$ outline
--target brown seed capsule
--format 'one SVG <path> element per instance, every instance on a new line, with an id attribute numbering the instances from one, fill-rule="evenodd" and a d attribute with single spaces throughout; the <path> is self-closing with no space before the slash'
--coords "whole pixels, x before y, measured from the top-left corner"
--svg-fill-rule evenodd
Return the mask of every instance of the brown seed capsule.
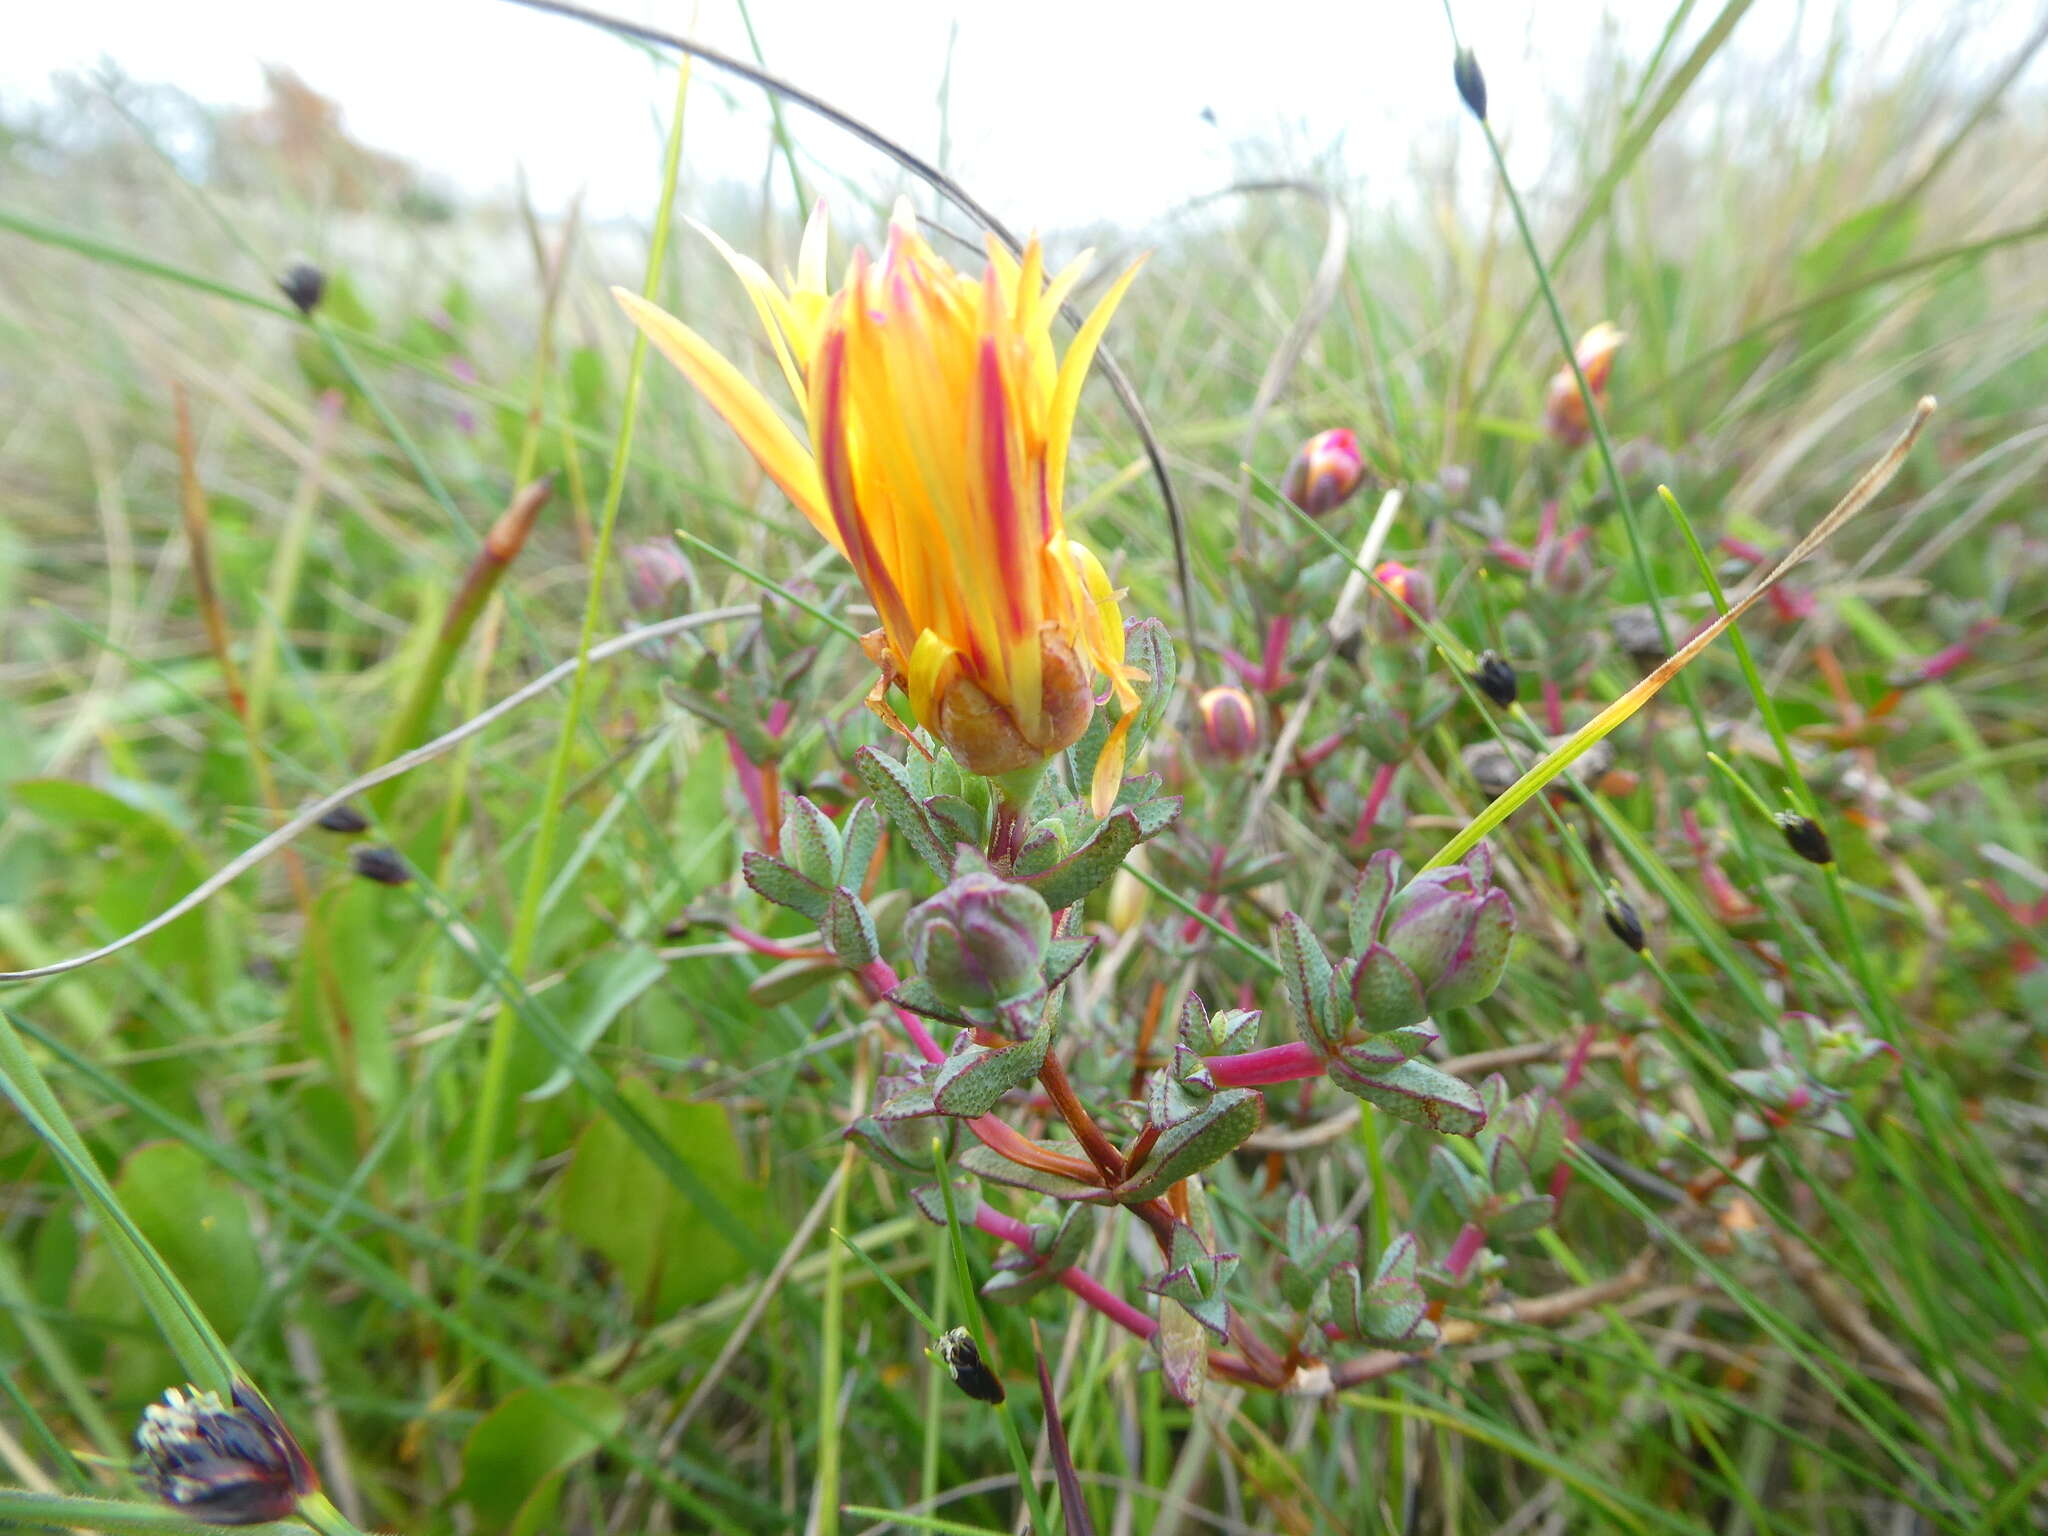
<path id="1" fill-rule="evenodd" d="M 310 316 L 324 297 L 325 274 L 312 264 L 302 261 L 293 263 L 279 280 L 280 289 L 302 316 Z"/>
<path id="2" fill-rule="evenodd" d="M 1610 931 L 1633 952 L 1642 953 L 1646 946 L 1646 938 L 1640 918 L 1627 900 L 1617 895 L 1610 897 L 1608 903 L 1603 909 L 1603 918 Z"/>
<path id="3" fill-rule="evenodd" d="M 1513 666 L 1495 652 L 1488 650 L 1480 656 L 1477 667 L 1471 675 L 1472 681 L 1489 700 L 1501 708 L 1508 708 L 1514 704 L 1518 695 L 1518 676 Z"/>
<path id="4" fill-rule="evenodd" d="M 317 824 L 322 830 L 342 834 L 353 834 L 365 831 L 369 825 L 368 819 L 352 804 L 344 803 L 331 808 L 320 817 Z"/>
<path id="5" fill-rule="evenodd" d="M 351 863 L 355 873 L 367 879 L 389 886 L 402 886 L 413 880 L 413 873 L 403 857 L 394 849 L 386 845 L 367 844 L 356 847 L 351 854 Z"/>
<path id="6" fill-rule="evenodd" d="M 1461 99 L 1477 119 L 1484 123 L 1487 116 L 1487 91 L 1483 74 L 1472 50 L 1468 47 L 1461 47 L 1457 52 L 1454 63 L 1454 80 Z"/>
<path id="7" fill-rule="evenodd" d="M 984 1362 L 972 1337 L 965 1328 L 954 1328 L 940 1337 L 935 1348 L 955 1384 L 970 1397 L 992 1404 L 1000 1404 L 1005 1400 L 1006 1392 L 1000 1381 Z"/>
<path id="8" fill-rule="evenodd" d="M 1834 860 L 1831 842 L 1825 830 L 1812 819 L 1794 812 L 1779 812 L 1774 818 L 1789 848 L 1802 859 L 1818 865 L 1832 864 Z"/>

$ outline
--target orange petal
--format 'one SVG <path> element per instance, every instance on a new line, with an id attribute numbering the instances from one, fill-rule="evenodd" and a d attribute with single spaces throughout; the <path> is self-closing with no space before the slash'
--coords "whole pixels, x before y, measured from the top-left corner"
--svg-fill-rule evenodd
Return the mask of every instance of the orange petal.
<path id="1" fill-rule="evenodd" d="M 1106 816 L 1112 808 L 1121 785 L 1126 756 L 1127 738 L 1138 712 L 1129 708 L 1112 727 L 1095 766 L 1091 786 L 1091 808 L 1096 816 Z"/>
<path id="2" fill-rule="evenodd" d="M 730 425 L 767 474 L 822 535 L 843 555 L 846 550 L 833 525 L 815 460 L 760 392 L 702 337 L 658 307 L 623 288 L 611 290 L 627 315 Z"/>
<path id="3" fill-rule="evenodd" d="M 1143 265 L 1143 258 L 1133 264 L 1112 284 L 1079 329 L 1060 365 L 1050 416 L 1047 444 L 1047 489 L 1056 529 L 1063 505 L 1065 465 L 1074 420 L 1086 374 L 1116 306 Z"/>

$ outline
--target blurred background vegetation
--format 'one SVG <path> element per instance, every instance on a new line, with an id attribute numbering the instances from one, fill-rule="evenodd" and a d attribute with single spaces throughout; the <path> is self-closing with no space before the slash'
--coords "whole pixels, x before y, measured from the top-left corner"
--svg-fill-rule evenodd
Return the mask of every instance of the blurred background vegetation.
<path id="1" fill-rule="evenodd" d="M 1969 52 L 1969 11 L 1882 73 L 1848 47 L 1732 54 L 1750 6 L 1681 3 L 1645 50 L 1587 46 L 1582 80 L 1547 80 L 1549 163 L 1523 187 L 1566 317 L 1624 326 L 1608 414 L 1657 589 L 1685 628 L 1712 605 L 1656 485 L 1673 487 L 1730 585 L 1814 524 L 1928 392 L 1942 408 L 1888 498 L 1743 627 L 1823 801 L 1843 876 L 1834 895 L 1707 765 L 1707 739 L 1774 802 L 1784 775 L 1726 647 L 1619 737 L 1602 820 L 1562 805 L 1649 929 L 1651 964 L 1616 942 L 1552 822 L 1524 811 L 1503 835 L 1526 936 L 1501 992 L 1447 1029 L 1456 1053 L 1601 1042 L 1565 1108 L 1620 1174 L 1576 1181 L 1544 1243 L 1512 1250 L 1497 1296 L 1544 1295 L 1654 1259 L 1646 1286 L 1549 1328 L 1497 1320 L 1479 1343 L 1332 1400 L 1212 1391 L 1198 1410 L 1174 1402 L 1141 1347 L 1056 1292 L 992 1320 L 1011 1363 L 1038 1319 L 1101 1530 L 1986 1531 L 2038 1528 L 2048 1484 L 2043 749 L 2040 659 L 2048 584 L 2048 100 L 2031 17 L 1997 58 Z M 722 934 L 748 829 L 725 743 L 669 686 L 699 654 L 740 645 L 741 623 L 636 649 L 591 672 L 537 922 L 517 933 L 560 691 L 361 803 L 415 878 L 364 879 L 349 835 L 316 831 L 195 913 L 100 965 L 8 991 L 5 1002 L 133 1220 L 310 1445 L 337 1502 L 367 1526 L 418 1532 L 833 1529 L 835 1500 L 1001 1528 L 1018 1504 L 995 1422 L 926 1364 L 920 1330 L 822 1229 L 846 1110 L 878 1066 L 853 992 L 761 993 L 768 962 Z M 473 194 L 413 165 L 426 146 L 359 144 L 307 60 L 274 60 L 261 106 L 223 108 L 108 71 L 0 113 L 0 961 L 41 966 L 134 928 L 306 802 L 572 657 L 628 386 L 629 335 L 606 288 L 641 281 L 675 79 L 654 78 L 644 217 Z M 1182 492 L 1198 637 L 1186 633 L 1169 529 L 1130 420 L 1094 388 L 1069 477 L 1081 532 L 1204 675 L 1218 646 L 1259 654 L 1272 582 L 1239 559 L 1244 462 L 1272 481 L 1308 433 L 1350 425 L 1404 503 L 1386 552 L 1429 575 L 1454 634 L 1504 651 L 1574 724 L 1640 676 L 1608 620 L 1650 597 L 1596 462 L 1545 437 L 1543 391 L 1564 357 L 1473 122 L 1444 116 L 1413 143 L 1398 187 L 1329 144 L 1234 143 L 1240 184 L 1143 224 L 1054 231 L 1056 252 L 1098 247 L 1098 279 L 1153 253 L 1111 333 Z M 180 1370 L 42 1141 L 0 1123 L 0 1461 L 16 1486 L 120 1490 L 133 1418 Z M 600 629 L 760 596 L 722 563 L 648 553 L 678 526 L 842 612 L 847 578 L 674 376 L 650 370 L 637 409 Z M 898 190 L 974 248 L 978 234 L 879 158 L 790 108 L 760 118 L 755 177 L 683 178 L 675 203 L 779 270 L 799 230 L 792 178 L 871 248 Z M 1896 1078 L 1856 1099 L 1852 1139 L 1792 1128 L 1718 1167 L 1766 1030 L 1791 1010 L 1861 1021 L 1903 1053 Z M 1282 860 L 1233 910 L 1256 939 L 1276 911 L 1336 912 L 1375 760 L 1350 737 L 1323 773 L 1286 779 L 1252 836 Z M 1106 1079 L 1128 1076 L 1149 985 L 1191 963 L 1225 996 L 1248 976 L 1158 905 L 1141 918 L 1096 899 L 1087 922 L 1107 939 L 1074 1012 Z M 1327 1206 L 1415 1227 L 1439 1250 L 1454 1231 L 1419 1136 L 1365 1140 L 1350 1126 L 1271 1155 Z M 1419 739 L 1368 837 L 1419 862 L 1487 799 L 1462 751 L 1488 734 L 1467 702 Z M 842 1218 L 865 1250 L 932 1308 L 950 1260 L 895 1178 L 856 1162 Z M 844 753 L 875 738 L 858 650 L 827 638 L 817 708 L 783 769 L 786 786 L 842 793 Z M 1157 762 L 1189 804 L 1156 869 L 1233 838 L 1260 763 L 1203 763 L 1185 703 Z M 670 307 L 771 379 L 752 314 L 705 242 L 678 225 L 660 277 Z M 516 1106 L 476 1166 L 470 1120 L 505 987 L 544 1005 L 579 1069 L 521 1031 L 508 1066 Z M 456 654 L 436 639 L 495 518 L 541 474 L 554 495 Z M 1248 1272 L 1269 1272 L 1278 1209 L 1262 1156 L 1217 1169 L 1214 1195 Z M 1551 606 L 1501 549 L 1534 547 L 1549 502 L 1590 535 L 1582 584 Z M 1372 717 L 1379 674 L 1333 671 L 1305 742 Z M 183 394 L 218 604 L 201 601 L 176 434 Z M 1090 1262 L 1132 1295 L 1151 1257 L 1105 1219 Z M 1349 1100 L 1275 1091 L 1269 1129 L 1324 1127 Z M 658 1126 L 688 1179 L 620 1132 L 621 1100 Z M 276 286 L 295 258 L 325 275 L 310 322 Z M 1326 565 L 1293 598 L 1313 628 L 1335 596 Z M 1516 1088 L 1561 1084 L 1555 1054 L 1509 1067 Z M 1364 495 L 1328 524 L 1355 546 L 1376 500 Z M 1253 497 L 1268 557 L 1296 534 Z M 1019 229 L 1033 211 L 969 182 Z M 1466 31 L 1484 64 L 1516 41 Z"/>

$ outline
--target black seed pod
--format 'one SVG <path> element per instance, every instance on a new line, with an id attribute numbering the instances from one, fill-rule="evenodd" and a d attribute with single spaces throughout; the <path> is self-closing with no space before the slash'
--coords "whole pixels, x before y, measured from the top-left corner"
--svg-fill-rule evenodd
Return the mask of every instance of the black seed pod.
<path id="1" fill-rule="evenodd" d="M 1628 901 L 1618 895 L 1610 897 L 1603 911 L 1604 920 L 1610 931 L 1633 952 L 1642 953 L 1646 946 L 1645 934 L 1640 918 Z"/>
<path id="2" fill-rule="evenodd" d="M 1788 847 L 1802 859 L 1820 866 L 1835 862 L 1830 839 L 1824 829 L 1812 819 L 1794 812 L 1779 812 L 1774 818 Z"/>
<path id="3" fill-rule="evenodd" d="M 1454 80 L 1462 100 L 1477 119 L 1484 123 L 1487 117 L 1487 96 L 1485 80 L 1472 50 L 1468 46 L 1458 50 L 1454 64 Z"/>
<path id="4" fill-rule="evenodd" d="M 975 1341 L 965 1328 L 955 1328 L 942 1335 L 936 1342 L 936 1351 L 955 1384 L 967 1395 L 977 1400 L 993 1404 L 1002 1404 L 1006 1396 L 1004 1386 L 982 1359 Z"/>
<path id="5" fill-rule="evenodd" d="M 1481 655 L 1471 679 L 1483 694 L 1498 707 L 1505 708 L 1512 706 L 1518 695 L 1518 676 L 1513 666 L 1491 649 Z"/>
<path id="6" fill-rule="evenodd" d="M 322 830 L 343 834 L 353 834 L 365 831 L 369 825 L 368 819 L 352 804 L 344 803 L 331 808 L 320 817 L 317 824 Z"/>
<path id="7" fill-rule="evenodd" d="M 401 855 L 394 849 L 386 845 L 365 844 L 352 849 L 351 862 L 355 874 L 387 886 L 402 886 L 413 880 L 413 873 Z"/>
<path id="8" fill-rule="evenodd" d="M 294 262 L 279 280 L 280 289 L 302 316 L 310 316 L 320 303 L 324 293 L 326 279 L 322 270 L 306 262 Z"/>

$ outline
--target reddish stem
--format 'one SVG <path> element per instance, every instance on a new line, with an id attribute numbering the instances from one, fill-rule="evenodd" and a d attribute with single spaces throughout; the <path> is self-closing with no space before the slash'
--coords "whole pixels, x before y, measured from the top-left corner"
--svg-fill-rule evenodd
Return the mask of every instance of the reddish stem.
<path id="1" fill-rule="evenodd" d="M 1363 808 L 1350 838 L 1352 848 L 1363 848 L 1369 840 L 1385 800 L 1391 789 L 1397 770 L 1395 763 L 1382 763 L 1376 769 Z"/>
<path id="2" fill-rule="evenodd" d="M 1585 1026 L 1570 1058 L 1558 1090 L 1558 1097 L 1571 1092 L 1583 1077 L 1598 1030 L 1597 1024 L 1590 1023 Z"/>
<path id="3" fill-rule="evenodd" d="M 1462 1281 L 1466 1272 L 1484 1246 L 1485 1230 L 1468 1221 L 1461 1229 L 1444 1259 L 1445 1272 L 1455 1281 Z"/>
<path id="4" fill-rule="evenodd" d="M 1270 692 L 1276 690 L 1281 681 L 1291 633 L 1292 619 L 1283 613 L 1270 621 L 1266 640 L 1263 669 L 1260 678 L 1261 691 Z"/>
<path id="5" fill-rule="evenodd" d="M 817 946 L 792 946 L 760 934 L 737 923 L 729 922 L 725 925 L 728 936 L 752 951 L 777 960 L 828 958 L 830 951 Z"/>
<path id="6" fill-rule="evenodd" d="M 890 1005 L 900 1024 L 924 1060 L 930 1064 L 944 1060 L 945 1054 L 921 1019 L 891 1001 Z M 878 1000 L 886 999 L 899 983 L 899 978 L 887 962 L 877 958 L 859 969 L 858 975 Z"/>
<path id="7" fill-rule="evenodd" d="M 1157 1331 L 1157 1321 L 1120 1298 L 1077 1266 L 1060 1272 L 1059 1282 L 1079 1299 L 1142 1339 L 1149 1341 Z M 1030 1226 L 983 1204 L 975 1212 L 974 1225 L 981 1230 L 1011 1244 L 1028 1249 L 1032 1246 Z"/>
<path id="8" fill-rule="evenodd" d="M 775 831 L 771 824 L 762 771 L 743 751 L 736 735 L 728 733 L 726 743 L 735 774 L 761 837 L 763 849 L 771 854 L 777 853 Z"/>
<path id="9" fill-rule="evenodd" d="M 1545 677 L 1541 682 L 1547 729 L 1554 735 L 1564 732 L 1564 722 L 1561 704 L 1561 694 L 1555 681 Z"/>
<path id="10" fill-rule="evenodd" d="M 1249 1087 L 1303 1080 L 1323 1075 L 1323 1064 L 1313 1047 L 1303 1041 L 1295 1041 L 1250 1052 L 1204 1058 L 1204 1063 L 1218 1087 Z"/>
<path id="11" fill-rule="evenodd" d="M 991 1113 L 965 1121 L 970 1132 L 989 1147 L 1013 1162 L 1084 1182 L 1097 1183 L 1100 1177 L 1092 1164 L 1042 1147 Z M 933 1063 L 943 1060 L 945 1055 L 920 1018 L 891 1001 L 890 1006 L 900 1024 L 926 1062 Z M 898 984 L 898 977 L 886 961 L 878 959 L 859 969 L 858 976 L 880 1001 Z"/>

